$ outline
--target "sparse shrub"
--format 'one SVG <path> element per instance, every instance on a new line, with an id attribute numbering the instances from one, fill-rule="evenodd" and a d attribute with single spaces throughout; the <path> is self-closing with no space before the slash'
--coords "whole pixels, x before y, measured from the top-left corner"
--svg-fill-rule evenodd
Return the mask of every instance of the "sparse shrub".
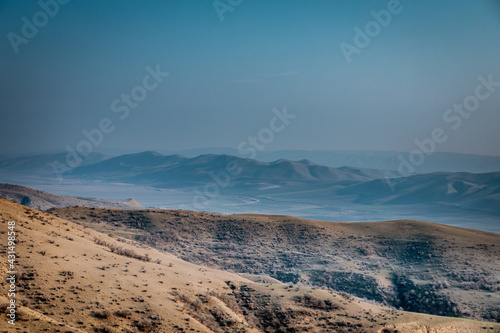
<path id="1" fill-rule="evenodd" d="M 147 318 L 140 318 L 139 320 L 135 321 L 134 320 L 133 326 L 137 328 L 140 332 L 151 332 L 155 327 L 156 326 L 154 322 L 151 320 Z"/>
<path id="2" fill-rule="evenodd" d="M 130 318 L 132 314 L 132 311 L 128 309 L 122 309 L 117 311 L 116 310 L 115 314 L 117 317 L 126 318 Z"/>
<path id="3" fill-rule="evenodd" d="M 203 302 L 198 298 L 196 300 L 191 303 L 191 305 L 195 310 L 199 310 L 202 309 Z"/>
<path id="4" fill-rule="evenodd" d="M 257 318 L 253 313 L 246 316 L 246 320 L 249 325 L 253 327 L 257 327 L 258 326 L 260 322 L 258 318 Z"/>
<path id="5" fill-rule="evenodd" d="M 68 270 L 64 270 L 59 272 L 59 275 L 64 276 L 68 278 L 73 278 L 74 274 L 74 272 Z"/>
<path id="6" fill-rule="evenodd" d="M 109 250 L 114 253 L 120 255 L 140 260 L 148 262 L 152 261 L 151 260 L 151 258 L 149 254 L 141 255 L 136 253 L 134 250 L 130 249 L 125 249 L 121 247 L 114 244 L 109 243 L 106 241 L 96 237 L 95 239 L 94 237 L 94 242 L 99 245 L 108 247 Z"/>
<path id="7" fill-rule="evenodd" d="M 322 299 L 312 294 L 309 293 L 302 296 L 297 296 L 296 298 L 296 302 L 306 307 L 317 309 L 330 311 L 333 310 L 338 309 L 341 307 L 339 305 L 334 303 L 329 300 Z"/>
<path id="8" fill-rule="evenodd" d="M 374 251 L 372 247 L 366 244 L 359 244 L 358 246 L 357 244 L 357 249 L 358 249 L 360 253 L 366 256 L 369 256 L 374 254 Z"/>
<path id="9" fill-rule="evenodd" d="M 25 297 L 24 297 L 20 299 L 19 302 L 22 306 L 30 307 L 31 303 L 31 300 Z"/>
<path id="10" fill-rule="evenodd" d="M 399 331 L 397 329 L 391 328 L 385 328 L 380 332 L 385 333 L 398 333 Z"/>
<path id="11" fill-rule="evenodd" d="M 0 312 L 3 313 L 5 312 L 10 304 L 9 302 L 4 302 L 0 304 Z"/>
<path id="12" fill-rule="evenodd" d="M 109 310 L 105 309 L 106 310 L 94 311 L 92 314 L 93 317 L 100 319 L 106 319 L 110 318 L 112 314 L 111 313 Z"/>
<path id="13" fill-rule="evenodd" d="M 111 327 L 112 326 L 106 325 L 98 328 L 94 328 L 94 332 L 99 333 L 114 333 L 117 331 Z"/>
<path id="14" fill-rule="evenodd" d="M 225 303 L 227 307 L 234 311 L 236 313 L 240 313 L 241 311 L 239 306 L 236 300 L 232 295 L 225 294 L 221 294 L 217 296 L 219 297 L 218 298 Z"/>

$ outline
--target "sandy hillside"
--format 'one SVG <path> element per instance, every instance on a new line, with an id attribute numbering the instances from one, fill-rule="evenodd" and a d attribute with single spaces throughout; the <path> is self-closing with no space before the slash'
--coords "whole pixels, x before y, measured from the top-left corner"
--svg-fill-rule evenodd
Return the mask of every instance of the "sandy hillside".
<path id="1" fill-rule="evenodd" d="M 252 215 L 218 215 L 199 212 L 172 210 L 130 210 L 70 207 L 62 209 L 50 210 L 52 214 L 98 231 L 140 241 L 156 248 L 173 254 L 189 262 L 221 270 L 260 275 L 267 275 L 286 283 L 324 287 L 356 296 L 407 311 L 493 322 L 500 322 L 500 234 L 456 227 L 427 222 L 403 220 L 371 223 L 346 223 L 308 220 L 289 216 Z"/>
<path id="2" fill-rule="evenodd" d="M 270 279 L 249 276 L 254 282 L 241 276 L 188 263 L 175 257 L 121 238 L 107 236 L 71 222 L 4 200 L 0 198 L 0 235 L 7 238 L 7 221 L 16 221 L 17 243 L 17 318 L 15 328 L 10 326 L 4 318 L 0 322 L 0 330 L 6 332 L 259 332 L 395 332 L 395 327 L 401 332 L 499 332 L 500 328 L 491 324 L 433 316 L 400 312 L 361 302 L 346 295 L 342 296 L 325 290 L 291 287 Z M 2 291 L 1 295 L 2 311 L 6 310 L 7 295 L 6 284 L 7 265 L 2 260 Z M 1 255 L 6 258 L 5 246 Z"/>

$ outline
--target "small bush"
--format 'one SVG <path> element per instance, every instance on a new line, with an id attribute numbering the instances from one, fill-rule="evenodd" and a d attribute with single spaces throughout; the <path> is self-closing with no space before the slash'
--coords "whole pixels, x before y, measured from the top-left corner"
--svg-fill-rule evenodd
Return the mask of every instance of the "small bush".
<path id="1" fill-rule="evenodd" d="M 64 270 L 59 272 L 59 275 L 64 276 L 69 278 L 73 278 L 74 274 L 74 272 L 68 270 Z"/>
<path id="2" fill-rule="evenodd" d="M 117 317 L 126 318 L 130 318 L 132 314 L 132 311 L 128 309 L 123 309 L 115 312 L 115 314 Z"/>
<path id="3" fill-rule="evenodd" d="M 0 304 L 0 312 L 3 313 L 6 311 L 10 304 L 9 302 L 4 302 Z"/>
<path id="4" fill-rule="evenodd" d="M 114 333 L 117 331 L 110 326 L 106 325 L 98 328 L 94 328 L 94 332 L 99 333 Z"/>
<path id="5" fill-rule="evenodd" d="M 308 293 L 303 296 L 299 296 L 296 298 L 296 302 L 306 307 L 317 309 L 330 311 L 331 310 L 339 309 L 340 307 L 339 305 L 334 303 L 329 300 L 322 299 L 317 297 L 314 295 Z"/>
<path id="6" fill-rule="evenodd" d="M 134 250 L 130 249 L 125 249 L 121 247 L 114 244 L 109 243 L 106 241 L 96 237 L 95 239 L 94 237 L 94 242 L 99 245 L 108 247 L 109 250 L 114 253 L 120 255 L 140 260 L 144 261 L 149 262 L 151 261 L 151 257 L 147 254 L 143 255 L 137 254 Z"/>
<path id="7" fill-rule="evenodd" d="M 106 319 L 110 318 L 112 314 L 111 313 L 109 310 L 103 310 L 99 311 L 94 311 L 92 314 L 93 317 L 100 319 Z"/>
<path id="8" fill-rule="evenodd" d="M 141 332 L 148 332 L 152 331 L 155 327 L 156 326 L 154 322 L 151 320 L 146 318 L 142 318 L 137 321 L 134 322 L 133 325 L 135 327 Z"/>

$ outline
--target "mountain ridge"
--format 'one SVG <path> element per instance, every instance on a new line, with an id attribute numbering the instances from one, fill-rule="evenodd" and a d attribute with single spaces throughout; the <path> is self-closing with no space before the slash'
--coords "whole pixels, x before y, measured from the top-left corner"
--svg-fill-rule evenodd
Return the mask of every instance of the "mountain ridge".
<path id="1" fill-rule="evenodd" d="M 305 181 L 309 180 L 326 181 L 337 181 L 341 180 L 352 181 L 370 180 L 377 177 L 384 177 L 387 172 L 380 170 L 373 170 L 353 168 L 357 173 L 352 173 L 350 168 L 332 168 L 311 163 L 296 162 L 285 159 L 281 159 L 271 162 L 264 162 L 228 155 L 207 154 L 191 158 L 187 158 L 179 155 L 163 155 L 151 152 L 125 155 L 116 157 L 94 164 L 77 168 L 68 172 L 68 177 L 84 177 L 109 181 L 142 181 L 149 185 L 168 184 L 168 179 L 175 181 L 180 179 L 193 180 L 200 182 L 206 182 L 211 180 L 207 175 L 211 172 L 217 172 L 224 171 L 233 163 L 239 168 L 240 172 L 232 175 L 232 181 L 242 178 Z"/>

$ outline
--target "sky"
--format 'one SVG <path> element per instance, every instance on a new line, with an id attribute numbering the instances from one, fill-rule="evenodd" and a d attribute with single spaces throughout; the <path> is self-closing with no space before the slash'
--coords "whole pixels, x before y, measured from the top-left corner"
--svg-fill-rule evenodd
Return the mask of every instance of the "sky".
<path id="1" fill-rule="evenodd" d="M 84 151 L 111 148 L 139 150 L 178 150 L 205 147 L 237 147 L 254 136 L 262 149 L 353 150 L 411 151 L 419 148 L 416 142 L 434 141 L 435 150 L 500 156 L 500 5 L 494 0 L 418 0 L 362 1 L 250 0 L 190 1 L 156 0 L 142 1 L 52 0 L 32 1 L 2 0 L 0 7 L 0 154 L 16 154 L 77 149 Z M 466 102 L 470 111 L 452 108 Z"/>

